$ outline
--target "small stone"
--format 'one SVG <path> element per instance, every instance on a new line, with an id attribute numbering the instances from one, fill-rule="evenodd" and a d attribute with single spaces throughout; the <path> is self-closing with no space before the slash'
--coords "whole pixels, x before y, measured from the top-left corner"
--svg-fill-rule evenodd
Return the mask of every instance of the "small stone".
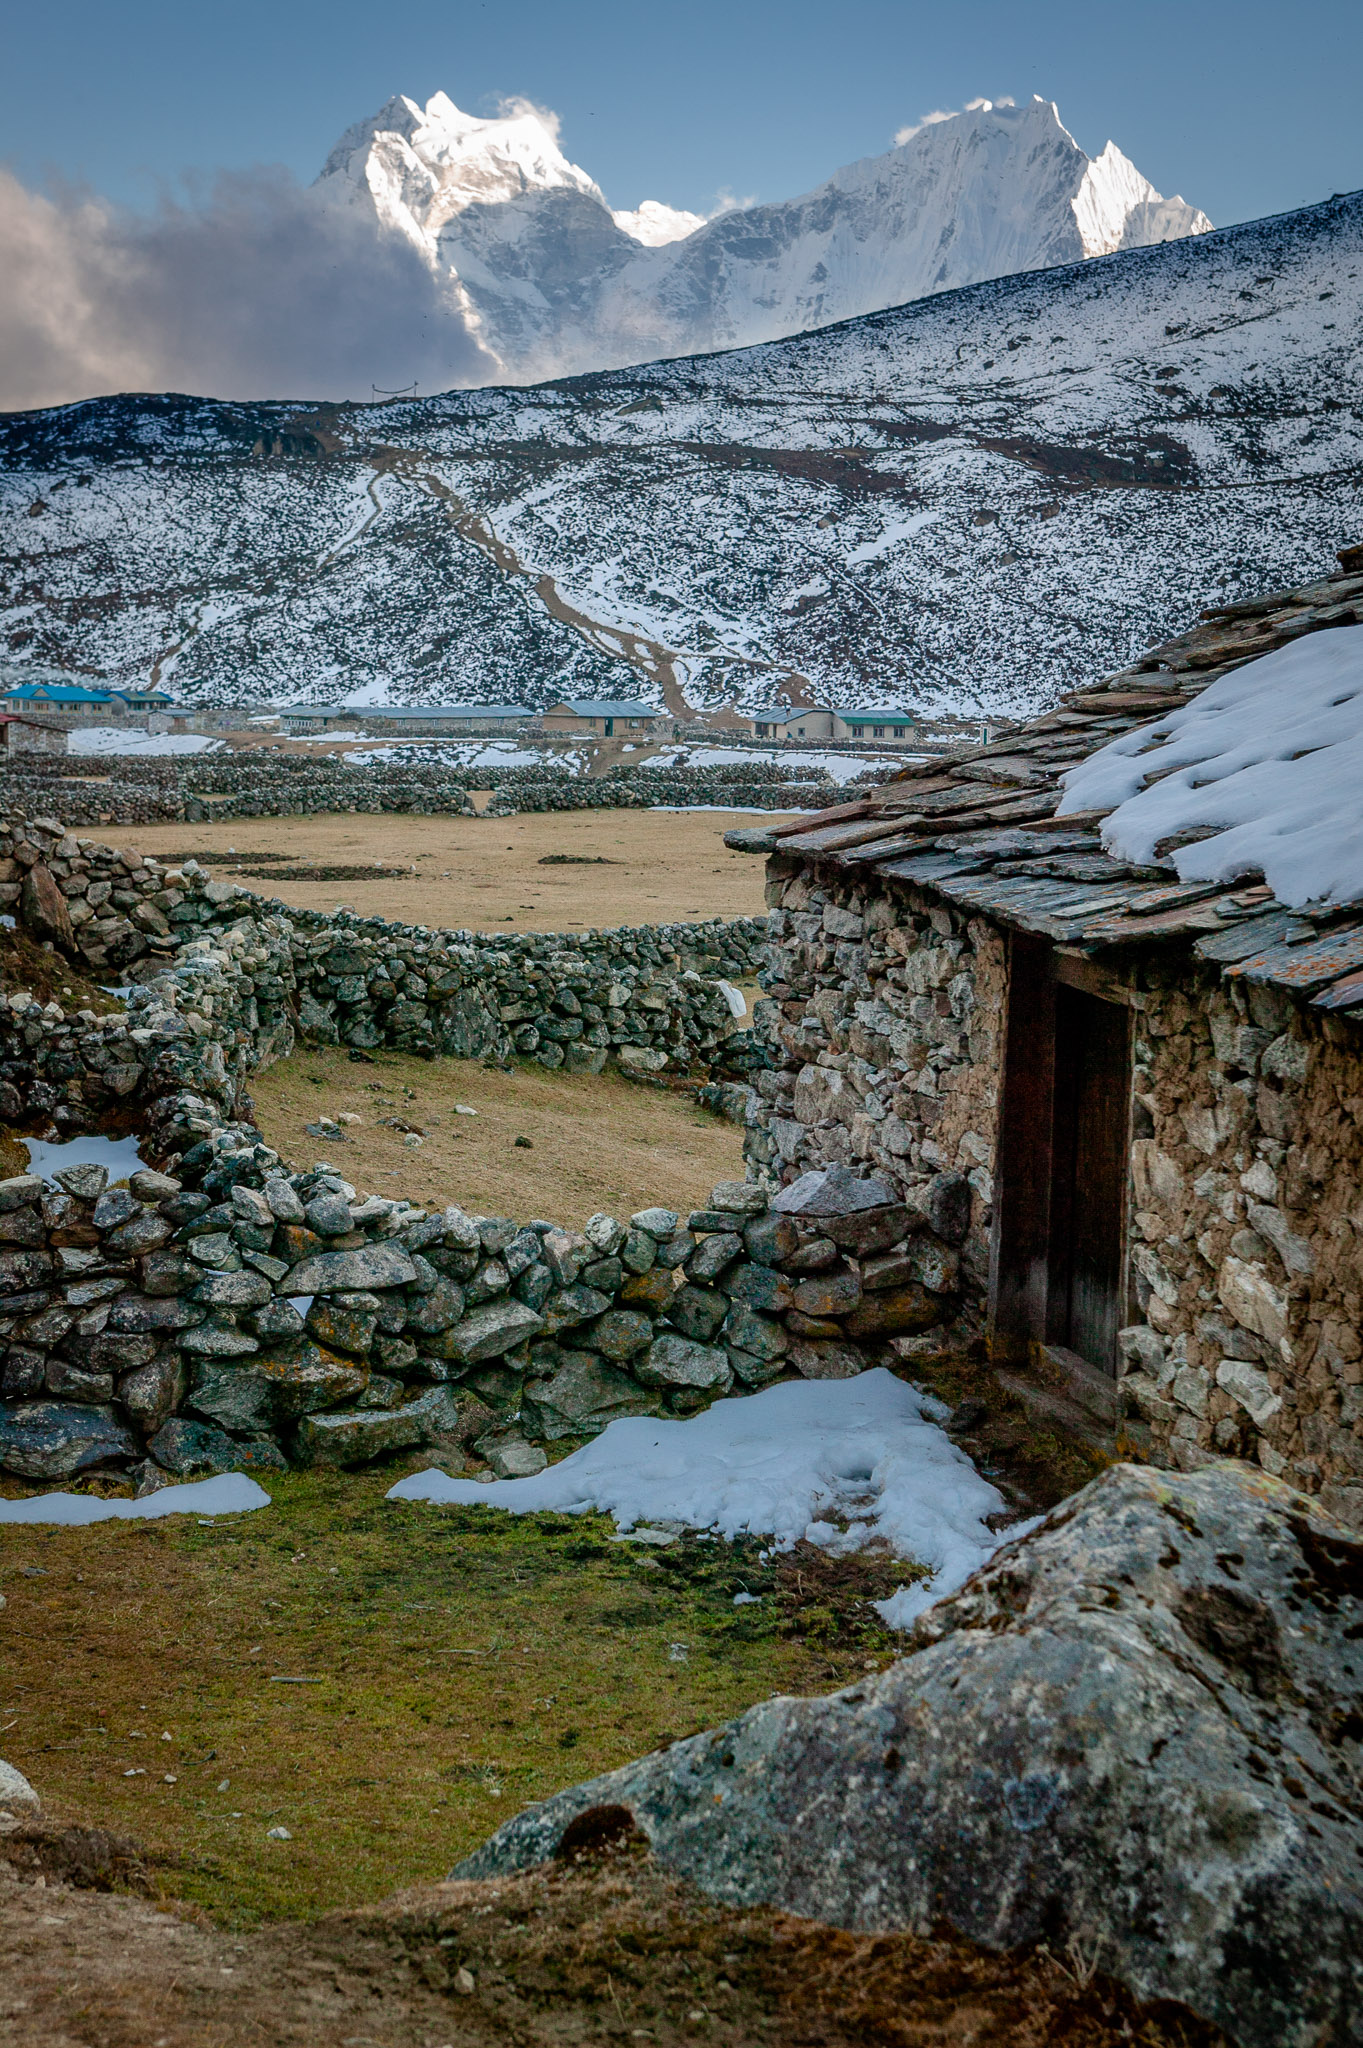
<path id="1" fill-rule="evenodd" d="M 743 1262 L 729 1269 L 722 1279 L 723 1290 L 733 1300 L 772 1314 L 781 1314 L 793 1306 L 795 1287 L 791 1281 L 772 1267 Z"/>
<path id="2" fill-rule="evenodd" d="M 655 1265 L 645 1272 L 633 1274 L 624 1283 L 619 1296 L 621 1304 L 656 1314 L 663 1313 L 674 1295 L 673 1272 L 664 1267 Z"/>
<path id="3" fill-rule="evenodd" d="M 532 1477 L 547 1467 L 547 1455 L 541 1447 L 530 1443 L 521 1437 L 507 1437 L 495 1441 L 486 1447 L 478 1446 L 497 1479 Z"/>
<path id="4" fill-rule="evenodd" d="M 407 1252 L 392 1244 L 378 1244 L 337 1252 L 324 1252 L 304 1259 L 292 1269 L 288 1283 L 291 1293 L 315 1294 L 328 1292 L 378 1290 L 407 1285 L 417 1278 L 417 1270 Z"/>
<path id="5" fill-rule="evenodd" d="M 237 1184 L 231 1189 L 231 1204 L 237 1215 L 247 1222 L 272 1232 L 276 1218 L 268 1199 L 262 1192 Z"/>
<path id="6" fill-rule="evenodd" d="M 608 1359 L 619 1362 L 629 1359 L 649 1345 L 653 1337 L 653 1324 L 647 1315 L 628 1309 L 615 1309 L 606 1313 L 590 1326 L 589 1347 Z"/>
<path id="7" fill-rule="evenodd" d="M 849 1346 L 834 1342 L 796 1340 L 791 1341 L 785 1363 L 806 1379 L 842 1379 L 854 1377 L 866 1369 L 866 1360 Z"/>
<path id="8" fill-rule="evenodd" d="M 613 1256 L 620 1246 L 626 1234 L 624 1227 L 614 1218 L 603 1213 L 597 1213 L 590 1217 L 584 1228 L 584 1235 L 591 1246 L 603 1257 Z"/>
<path id="9" fill-rule="evenodd" d="M 647 1385 L 726 1391 L 733 1377 L 725 1351 L 698 1343 L 678 1334 L 665 1333 L 654 1340 L 647 1353 L 636 1361 L 633 1370 L 640 1381 Z"/>
<path id="10" fill-rule="evenodd" d="M 156 1203 L 172 1198 L 182 1191 L 182 1183 L 176 1177 L 143 1167 L 129 1176 L 129 1188 L 138 1200 L 145 1203 Z"/>
<path id="11" fill-rule="evenodd" d="M 376 1317 L 373 1309 L 349 1305 L 337 1296 L 316 1296 L 305 1317 L 307 1328 L 321 1344 L 355 1356 L 367 1356 L 372 1346 L 376 1332 Z"/>
<path id="12" fill-rule="evenodd" d="M 783 1357 L 789 1348 L 790 1339 L 780 1323 L 773 1319 L 759 1314 L 745 1303 L 736 1302 L 725 1319 L 721 1332 L 727 1346 L 734 1346 L 757 1357 L 773 1360 Z"/>
<path id="13" fill-rule="evenodd" d="M 715 1279 L 741 1255 L 743 1250 L 743 1239 L 731 1230 L 707 1238 L 688 1258 L 685 1268 L 688 1278 L 697 1281 L 709 1281 Z"/>
<path id="14" fill-rule="evenodd" d="M 596 1435 L 617 1417 L 648 1413 L 654 1403 L 636 1381 L 589 1353 L 559 1354 L 555 1346 L 536 1347 L 535 1366 L 553 1365 L 551 1373 L 526 1382 L 521 1409 L 524 1428 L 550 1442 L 567 1437 Z"/>
<path id="15" fill-rule="evenodd" d="M 259 1347 L 255 1339 L 231 1325 L 206 1324 L 184 1332 L 180 1340 L 182 1349 L 195 1355 L 222 1358 L 233 1358 L 254 1354 Z"/>
<path id="16" fill-rule="evenodd" d="M 149 1453 L 163 1469 L 181 1478 L 197 1471 L 223 1472 L 235 1469 L 239 1447 L 220 1430 L 177 1417 L 165 1423 L 148 1444 Z"/>
<path id="17" fill-rule="evenodd" d="M 770 1267 L 781 1266 L 795 1255 L 799 1248 L 799 1232 L 790 1217 L 779 1214 L 766 1214 L 747 1223 L 742 1232 L 744 1246 L 748 1257 L 759 1264 Z"/>
<path id="18" fill-rule="evenodd" d="M 321 1237 L 349 1234 L 352 1227 L 349 1204 L 341 1195 L 328 1192 L 315 1196 L 304 1205 L 304 1216 L 309 1227 Z"/>
<path id="19" fill-rule="evenodd" d="M 441 1348 L 445 1356 L 466 1364 L 473 1364 L 502 1354 L 545 1330 L 546 1320 L 516 1299 L 500 1299 L 476 1308 L 460 1323 L 442 1334 Z"/>
<path id="20" fill-rule="evenodd" d="M 720 1182 L 712 1191 L 709 1204 L 711 1210 L 746 1217 L 752 1217 L 764 1213 L 769 1205 L 768 1191 L 752 1183 L 733 1181 Z"/>
<path id="21" fill-rule="evenodd" d="M 889 1182 L 878 1176 L 857 1177 L 845 1165 L 832 1165 L 805 1173 L 771 1199 L 770 1207 L 775 1213 L 823 1218 L 849 1215 L 863 1209 L 887 1206 L 895 1201 L 895 1191 Z"/>
<path id="22" fill-rule="evenodd" d="M 279 1177 L 267 1177 L 263 1194 L 271 1214 L 278 1222 L 289 1224 L 302 1224 L 305 1220 L 305 1210 L 302 1201 L 286 1179 Z"/>
<path id="23" fill-rule="evenodd" d="M 658 1248 L 655 1239 L 646 1231 L 632 1226 L 620 1248 L 619 1256 L 622 1267 L 630 1273 L 640 1274 L 648 1271 L 656 1261 Z"/>
<path id="24" fill-rule="evenodd" d="M 577 1284 L 557 1290 L 550 1298 L 544 1308 L 543 1327 L 545 1335 L 552 1335 L 559 1330 L 589 1321 L 606 1311 L 611 1305 L 609 1297 L 585 1285 Z"/>
<path id="25" fill-rule="evenodd" d="M 7 1215 L 40 1201 L 46 1189 L 41 1176 L 25 1173 L 0 1181 L 0 1215 Z M 87 1169 L 73 1168 L 66 1171 L 78 1174 Z M 59 1184 L 65 1177 L 58 1175 Z M 93 1169 L 103 1174 L 105 1169 Z"/>
<path id="26" fill-rule="evenodd" d="M 669 1322 L 686 1337 L 702 1342 L 708 1342 L 720 1328 L 729 1309 L 726 1296 L 712 1289 L 699 1287 L 687 1282 L 672 1295 L 666 1306 Z"/>
<path id="27" fill-rule="evenodd" d="M 110 1230 L 141 1214 L 141 1206 L 136 1197 L 127 1188 L 112 1188 L 100 1196 L 95 1205 L 92 1220 L 95 1229 L 102 1232 Z"/>
<path id="28" fill-rule="evenodd" d="M 800 1281 L 795 1288 L 793 1306 L 807 1316 L 823 1317 L 844 1315 L 855 1309 L 861 1299 L 861 1282 L 855 1273 L 843 1272 L 816 1276 Z"/>
<path id="29" fill-rule="evenodd" d="M 194 1299 L 214 1306 L 259 1307 L 270 1300 L 273 1292 L 270 1281 L 262 1274 L 243 1270 L 234 1272 L 208 1271 L 203 1274 L 194 1292 Z"/>
<path id="30" fill-rule="evenodd" d="M 635 1213 L 630 1219 L 631 1228 L 648 1233 L 653 1239 L 662 1242 L 676 1234 L 680 1218 L 677 1212 L 662 1207 L 653 1207 Z"/>
<path id="31" fill-rule="evenodd" d="M 941 1319 L 943 1311 L 941 1300 L 917 1284 L 910 1285 L 867 1296 L 843 1321 L 844 1332 L 851 1339 L 868 1340 L 925 1330 Z"/>
<path id="32" fill-rule="evenodd" d="M 299 1426 L 297 1446 L 304 1462 L 320 1466 L 353 1466 L 413 1444 L 431 1444 L 446 1438 L 466 1443 L 482 1433 L 493 1420 L 492 1411 L 473 1397 L 449 1386 L 437 1386 L 417 1399 L 395 1409 L 383 1411 L 355 1410 L 340 1414 L 320 1414 L 306 1417 Z"/>

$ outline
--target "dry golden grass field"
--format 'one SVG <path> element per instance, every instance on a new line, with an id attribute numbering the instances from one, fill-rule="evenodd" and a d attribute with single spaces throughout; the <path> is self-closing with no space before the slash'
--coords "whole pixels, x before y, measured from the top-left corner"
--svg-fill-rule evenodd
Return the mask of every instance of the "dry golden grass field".
<path id="1" fill-rule="evenodd" d="M 765 914 L 763 862 L 725 848 L 722 833 L 736 825 L 777 819 L 780 813 L 623 811 L 539 813 L 505 819 L 346 814 L 112 828 L 100 834 L 159 858 L 214 855 L 216 873 L 237 873 L 218 859 L 234 847 L 243 858 L 237 878 L 251 888 L 302 907 L 328 911 L 343 903 L 362 915 L 383 916 L 436 927 L 485 931 L 563 931 Z M 340 880 L 308 880 L 305 863 L 319 867 L 400 863 L 405 874 Z M 298 875 L 256 877 L 251 867 L 295 867 Z M 551 855 L 574 856 L 569 864 L 544 860 Z"/>
<path id="2" fill-rule="evenodd" d="M 426 1059 L 377 1049 L 370 1064 L 352 1063 L 345 1048 L 307 1047 L 251 1078 L 256 1120 L 267 1142 L 299 1168 L 325 1158 L 364 1192 L 392 1195 L 441 1206 L 454 1201 L 474 1213 L 547 1218 L 576 1229 L 598 1210 L 624 1217 L 655 1202 L 679 1209 L 702 1205 L 718 1180 L 743 1178 L 742 1132 L 682 1095 L 624 1079 L 618 1073 L 568 1074 L 525 1064 L 508 1071 L 444 1057 Z M 341 1140 L 309 1136 L 305 1127 L 319 1117 L 357 1116 Z"/>

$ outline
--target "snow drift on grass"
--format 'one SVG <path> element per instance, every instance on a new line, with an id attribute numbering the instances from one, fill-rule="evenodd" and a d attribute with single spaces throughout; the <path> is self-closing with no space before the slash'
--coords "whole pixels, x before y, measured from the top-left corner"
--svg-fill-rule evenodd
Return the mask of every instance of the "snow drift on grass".
<path id="1" fill-rule="evenodd" d="M 618 1419 L 591 1443 L 534 1477 L 481 1484 L 430 1470 L 399 1481 L 386 1498 L 531 1512 L 611 1512 L 621 1530 L 662 1520 L 731 1537 L 744 1533 L 769 1536 L 785 1550 L 803 1539 L 840 1554 L 884 1542 L 896 1556 L 930 1568 L 932 1580 L 905 1587 L 877 1606 L 892 1627 L 905 1628 L 932 1602 L 960 1586 L 1003 1541 L 984 1521 L 1006 1507 L 1003 1498 L 937 1424 L 947 1410 L 880 1367 L 844 1381 L 788 1381 L 752 1395 L 722 1400 L 691 1419 Z"/>
<path id="2" fill-rule="evenodd" d="M 68 750 L 69 755 L 187 755 L 222 749 L 223 743 L 220 739 L 204 735 L 160 733 L 156 734 L 116 727 L 89 727 L 74 731 L 69 735 Z"/>
<path id="3" fill-rule="evenodd" d="M 1059 815 L 1114 807 L 1103 828 L 1103 844 L 1118 858 L 1144 864 L 1167 837 L 1196 828 L 1214 828 L 1212 834 L 1170 855 L 1182 881 L 1225 882 L 1261 872 L 1280 902 L 1294 907 L 1313 902 L 1347 903 L 1363 895 L 1363 633 L 1347 627 L 1313 633 L 1222 677 L 1187 707 L 1116 740 L 1067 773 Z"/>
<path id="4" fill-rule="evenodd" d="M 271 1504 L 271 1496 L 244 1473 L 227 1473 L 196 1481 L 165 1487 L 140 1500 L 107 1499 L 58 1492 L 19 1500 L 0 1500 L 0 1524 L 51 1524 L 77 1527 L 111 1519 L 140 1520 L 187 1512 L 201 1516 L 248 1512 Z"/>

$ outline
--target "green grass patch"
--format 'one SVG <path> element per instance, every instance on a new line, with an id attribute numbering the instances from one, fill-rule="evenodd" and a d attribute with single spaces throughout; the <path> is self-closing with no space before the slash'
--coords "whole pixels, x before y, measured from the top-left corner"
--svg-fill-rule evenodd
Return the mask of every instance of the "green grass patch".
<path id="1" fill-rule="evenodd" d="M 298 1473 L 271 1479 L 271 1508 L 204 1526 L 187 1517 L 76 1530 L 9 1527 L 0 1539 L 7 1653 L 0 1689 L 0 1752 L 27 1774 L 55 1814 L 129 1834 L 180 1865 L 169 1885 L 232 1925 L 315 1914 L 436 1878 L 522 1805 L 733 1715 L 772 1692 L 823 1692 L 890 1658 L 895 1644 L 869 1605 L 912 1573 L 883 1556 L 833 1560 L 807 1547 L 763 1562 L 761 1544 L 686 1538 L 665 1550 L 614 1542 L 610 1520 L 384 1502 L 395 1469 L 355 1474 Z"/>

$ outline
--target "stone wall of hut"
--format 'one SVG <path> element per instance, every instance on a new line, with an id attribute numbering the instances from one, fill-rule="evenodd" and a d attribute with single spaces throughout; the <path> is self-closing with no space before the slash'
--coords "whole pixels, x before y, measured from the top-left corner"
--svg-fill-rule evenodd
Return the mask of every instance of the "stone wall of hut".
<path id="1" fill-rule="evenodd" d="M 1134 1058 L 1127 1326 L 1120 1335 L 1122 1452 L 1188 1470 L 1229 1454 L 1315 1494 L 1352 1526 L 1363 1527 L 1363 1030 L 1300 1005 L 1277 988 L 1222 977 L 1187 960 L 1153 956 L 1129 969 Z M 755 1076 L 746 1145 L 750 1171 L 777 1184 L 816 1164 L 838 1161 L 886 1175 L 908 1203 L 932 1212 L 935 1230 L 958 1247 L 966 1319 L 985 1320 L 1007 985 L 1006 934 L 907 885 L 857 882 L 779 854 L 768 868 L 773 940 L 767 1004 L 758 1010 L 773 1066 Z"/>

